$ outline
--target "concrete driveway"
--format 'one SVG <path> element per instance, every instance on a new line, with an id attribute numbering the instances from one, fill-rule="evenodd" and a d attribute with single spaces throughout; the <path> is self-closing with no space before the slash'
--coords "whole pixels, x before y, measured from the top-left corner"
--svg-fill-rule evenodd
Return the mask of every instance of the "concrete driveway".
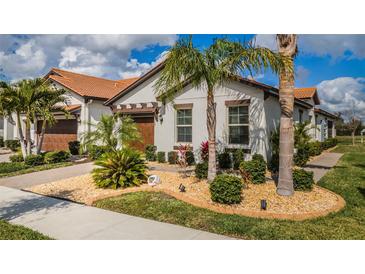
<path id="1" fill-rule="evenodd" d="M 143 240 L 199 240 L 226 240 L 231 238 L 220 235 L 175 225 L 155 221 L 83 205 L 31 193 L 15 189 L 0 186 L 0 218 L 8 221 L 12 223 L 22 225 L 38 231 L 55 239 L 111 239 L 115 240 L 122 239 L 132 240 L 136 239 Z"/>
<path id="2" fill-rule="evenodd" d="M 5 186 L 20 189 L 26 188 L 37 185 L 42 184 L 48 183 L 60 180 L 78 176 L 90 173 L 94 166 L 92 162 L 88 163 L 78 164 L 72 166 L 56 168 L 54 169 L 36 172 L 31 173 L 22 175 L 5 178 L 0 178 L 0 186 Z"/>

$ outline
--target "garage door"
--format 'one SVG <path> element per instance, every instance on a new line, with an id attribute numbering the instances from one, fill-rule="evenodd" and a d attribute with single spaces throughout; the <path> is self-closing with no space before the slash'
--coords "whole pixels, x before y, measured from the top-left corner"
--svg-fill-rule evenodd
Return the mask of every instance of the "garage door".
<path id="1" fill-rule="evenodd" d="M 42 151 L 67 150 L 68 148 L 68 142 L 77 140 L 77 119 L 70 119 L 68 120 L 59 120 L 56 124 L 51 127 L 47 126 L 42 148 Z M 42 121 L 38 121 L 37 127 L 37 131 L 38 139 L 41 129 Z"/>
<path id="2" fill-rule="evenodd" d="M 154 118 L 152 117 L 138 117 L 132 116 L 131 118 L 133 119 L 137 126 L 141 135 L 141 142 L 134 142 L 131 146 L 141 151 L 144 151 L 146 145 L 150 144 L 154 144 Z"/>

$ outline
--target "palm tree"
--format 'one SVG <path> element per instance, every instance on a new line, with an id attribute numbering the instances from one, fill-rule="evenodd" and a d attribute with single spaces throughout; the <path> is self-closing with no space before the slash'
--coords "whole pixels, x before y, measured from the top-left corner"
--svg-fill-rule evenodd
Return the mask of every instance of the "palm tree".
<path id="1" fill-rule="evenodd" d="M 267 48 L 255 47 L 252 42 L 245 43 L 235 42 L 231 42 L 225 39 L 216 39 L 209 48 L 202 50 L 197 49 L 193 44 L 191 35 L 188 39 L 180 39 L 170 50 L 164 62 L 164 66 L 160 76 L 155 86 L 155 92 L 163 99 L 171 99 L 176 93 L 181 91 L 186 84 L 190 84 L 194 87 L 206 89 L 207 95 L 207 122 L 209 154 L 208 159 L 208 181 L 212 181 L 216 175 L 216 107 L 214 98 L 214 94 L 216 89 L 239 75 L 244 71 L 259 71 L 263 68 L 270 68 L 277 74 L 283 67 L 287 65 L 287 61 L 280 54 L 273 52 Z"/>
<path id="2" fill-rule="evenodd" d="M 102 115 L 99 122 L 96 124 L 89 124 L 95 128 L 92 131 L 86 132 L 81 137 L 84 150 L 85 149 L 92 145 L 101 145 L 106 146 L 108 150 L 113 151 L 117 151 L 120 145 L 127 146 L 132 142 L 140 140 L 140 134 L 136 125 L 132 119 L 127 116 L 123 116 L 117 114 L 113 115 Z"/>
<path id="3" fill-rule="evenodd" d="M 41 86 L 42 98 L 38 100 L 36 113 L 37 115 L 37 119 L 42 120 L 41 131 L 38 142 L 37 147 L 37 154 L 41 153 L 45 133 L 47 125 L 51 127 L 56 124 L 57 120 L 55 119 L 54 112 L 55 110 L 63 112 L 68 119 L 70 113 L 63 107 L 59 107 L 57 106 L 65 102 L 65 98 L 64 95 L 66 91 L 63 89 L 57 89 L 57 90 L 50 88 L 49 84 L 45 83 Z"/>
<path id="4" fill-rule="evenodd" d="M 279 179 L 277 189 L 277 194 L 285 196 L 289 196 L 293 194 L 294 190 L 292 174 L 293 161 L 294 145 L 293 115 L 294 103 L 294 74 L 293 69 L 284 68 L 280 73 L 279 78 L 279 101 L 281 109 L 280 124 L 280 134 L 279 157 Z M 290 67 L 293 68 L 293 60 L 297 52 L 297 36 L 294 34 L 277 34 L 277 40 L 279 52 L 282 56 L 287 57 L 290 63 Z"/>

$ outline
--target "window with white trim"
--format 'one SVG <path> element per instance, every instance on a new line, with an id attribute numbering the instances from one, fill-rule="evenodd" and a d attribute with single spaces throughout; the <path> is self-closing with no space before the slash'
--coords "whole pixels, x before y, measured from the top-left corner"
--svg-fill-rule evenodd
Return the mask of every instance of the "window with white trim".
<path id="1" fill-rule="evenodd" d="M 192 110 L 191 108 L 189 109 L 177 109 L 176 117 L 177 137 L 177 142 L 186 143 L 191 143 L 192 141 Z"/>
<path id="2" fill-rule="evenodd" d="M 248 111 L 249 105 L 243 105 L 239 106 L 228 106 L 228 126 L 229 140 L 229 144 L 248 145 L 249 143 L 249 116 Z"/>

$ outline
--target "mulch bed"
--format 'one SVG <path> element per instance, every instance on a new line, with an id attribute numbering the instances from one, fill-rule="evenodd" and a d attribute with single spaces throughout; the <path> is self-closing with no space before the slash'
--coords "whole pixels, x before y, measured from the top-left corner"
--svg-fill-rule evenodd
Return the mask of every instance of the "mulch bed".
<path id="1" fill-rule="evenodd" d="M 152 187 L 146 184 L 139 187 L 132 187 L 124 189 L 105 189 L 97 188 L 94 183 L 90 174 L 32 187 L 27 189 L 33 192 L 45 195 L 49 195 L 63 198 L 86 204 L 91 205 L 98 200 L 132 192 L 145 191 L 151 191 L 164 192 L 178 199 L 194 205 L 200 207 L 206 208 L 217 212 L 229 214 L 235 214 L 252 217 L 283 219 L 301 220 L 324 216 L 332 212 L 338 211 L 345 206 L 345 202 L 342 197 L 326 189 L 316 186 L 309 192 L 296 192 L 292 197 L 285 197 L 277 195 L 274 181 L 270 180 L 263 184 L 257 185 L 249 184 L 247 189 L 243 189 L 243 200 L 240 204 L 234 205 L 222 205 L 211 201 L 210 196 L 208 183 L 204 180 L 198 180 L 192 176 L 186 177 L 178 173 L 155 170 L 149 173 L 159 175 L 162 181 L 159 185 Z M 260 204 L 261 199 L 267 199 L 267 210 L 260 210 Z M 181 193 L 178 188 L 181 183 L 186 187 L 186 192 Z"/>

